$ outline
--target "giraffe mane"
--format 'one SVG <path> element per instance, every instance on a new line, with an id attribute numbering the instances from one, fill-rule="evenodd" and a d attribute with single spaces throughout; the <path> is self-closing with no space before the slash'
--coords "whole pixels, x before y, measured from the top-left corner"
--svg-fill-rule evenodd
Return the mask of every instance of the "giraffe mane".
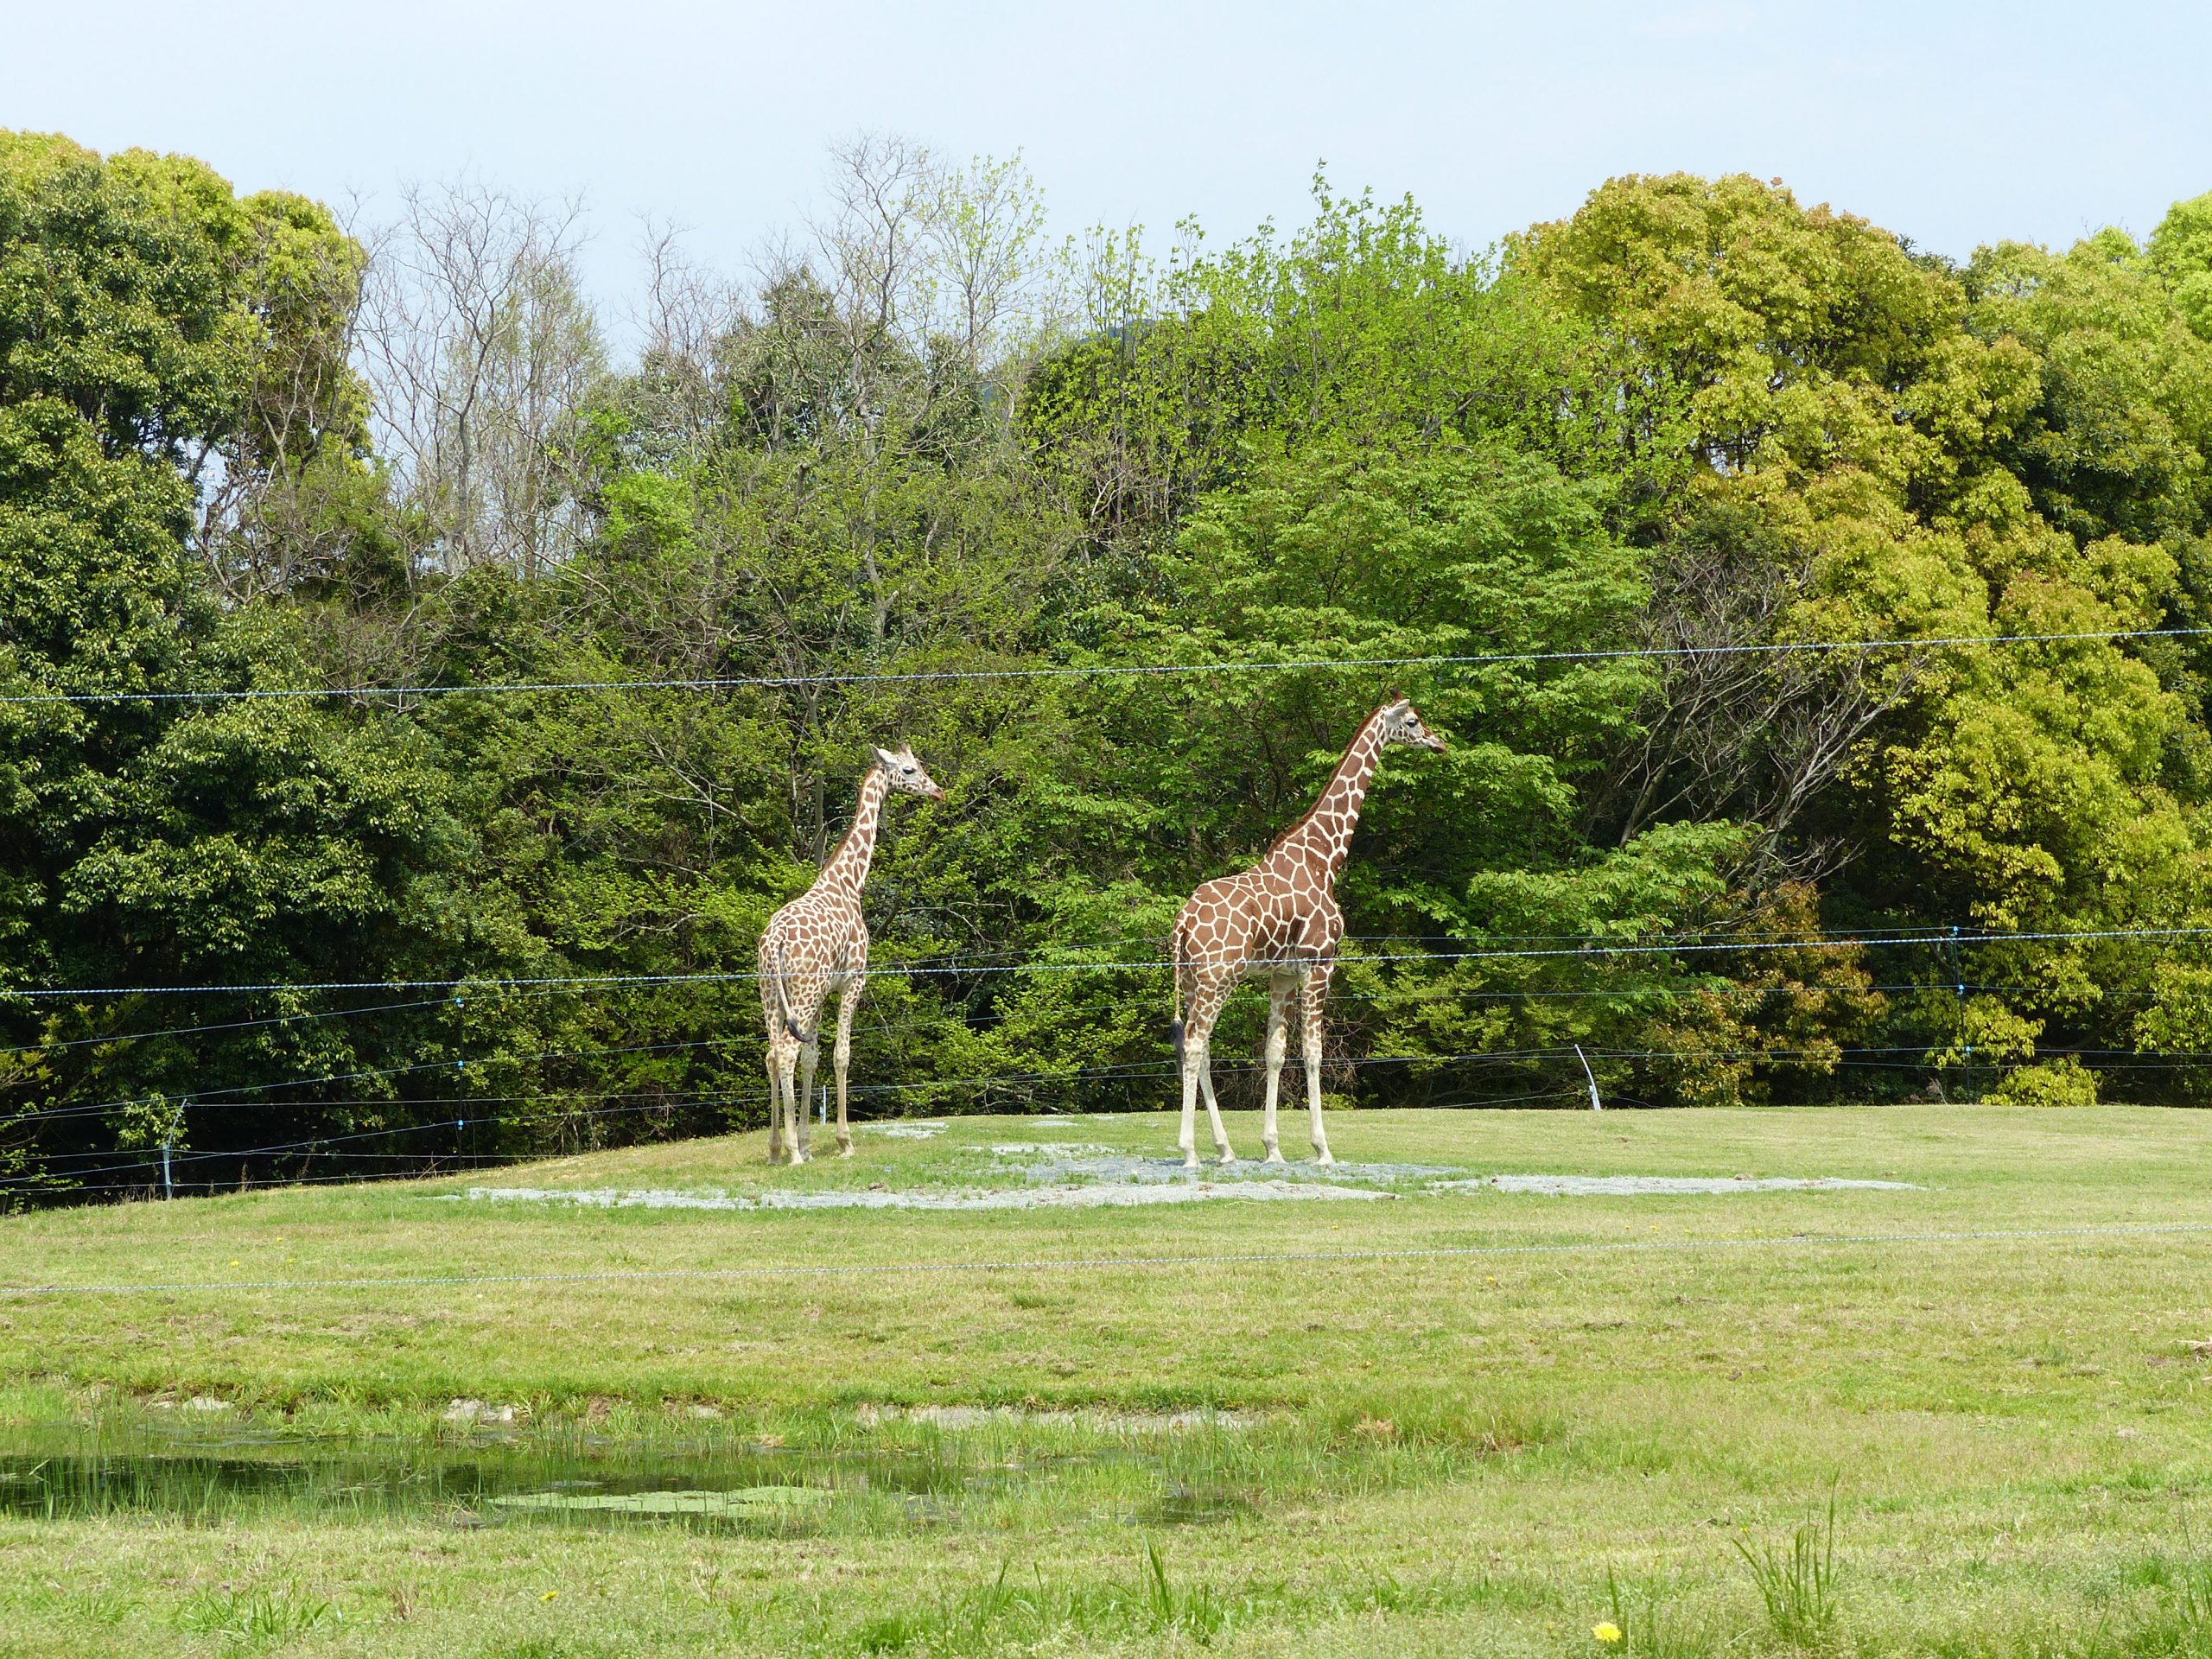
<path id="1" fill-rule="evenodd" d="M 1262 861 L 1273 857 L 1284 849 L 1290 841 L 1310 825 L 1329 792 L 1329 783 L 1332 782 L 1351 749 L 1373 726 L 1383 713 L 1403 699 L 1393 698 L 1379 705 L 1363 719 L 1322 787 L 1303 814 L 1270 842 Z"/>

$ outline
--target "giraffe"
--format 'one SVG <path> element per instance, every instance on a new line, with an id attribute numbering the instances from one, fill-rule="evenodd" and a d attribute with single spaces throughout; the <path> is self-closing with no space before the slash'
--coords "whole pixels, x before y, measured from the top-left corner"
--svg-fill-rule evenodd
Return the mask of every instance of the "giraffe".
<path id="1" fill-rule="evenodd" d="M 835 989 L 839 1002 L 833 1060 L 837 1084 L 836 1140 L 841 1157 L 853 1154 L 847 1111 L 849 1065 L 852 1022 L 866 981 L 869 936 L 862 915 L 861 897 L 887 795 L 894 791 L 941 800 L 945 793 L 925 772 L 906 745 L 895 751 L 876 748 L 861 785 L 854 821 L 809 890 L 773 913 L 760 941 L 757 960 L 767 1039 L 766 1065 L 772 1094 L 768 1158 L 772 1164 L 786 1155 L 793 1165 L 809 1160 L 807 1105 L 818 1062 L 819 1028 L 824 1000 Z"/>
<path id="2" fill-rule="evenodd" d="M 1266 1162 L 1282 1162 L 1277 1128 L 1278 1094 L 1292 998 L 1300 997 L 1312 1142 L 1319 1165 L 1333 1164 L 1323 1123 L 1320 1081 L 1323 1007 L 1344 925 L 1332 890 L 1345 861 L 1368 783 L 1383 747 L 1396 742 L 1443 753 L 1443 738 L 1425 727 L 1410 702 L 1399 698 L 1378 708 L 1364 721 L 1313 808 L 1281 836 L 1250 870 L 1202 883 L 1182 909 L 1173 932 L 1175 1014 L 1173 1029 L 1182 1082 L 1182 1117 L 1179 1145 L 1186 1167 L 1196 1167 L 1195 1102 L 1202 1089 L 1215 1146 L 1224 1165 L 1236 1160 L 1214 1096 L 1209 1065 L 1209 1039 L 1224 1005 L 1241 977 L 1265 974 L 1270 982 L 1263 1123 Z"/>

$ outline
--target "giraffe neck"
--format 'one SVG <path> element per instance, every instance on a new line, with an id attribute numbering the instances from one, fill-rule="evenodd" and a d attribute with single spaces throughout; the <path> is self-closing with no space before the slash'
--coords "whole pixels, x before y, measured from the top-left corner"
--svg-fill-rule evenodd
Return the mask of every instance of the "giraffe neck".
<path id="1" fill-rule="evenodd" d="M 857 902 L 868 874 L 880 824 L 882 806 L 889 788 L 888 774 L 879 766 L 871 766 L 862 782 L 854 819 L 849 828 L 825 864 L 817 887 L 842 888 Z"/>
<path id="2" fill-rule="evenodd" d="M 1301 819 L 1277 840 L 1266 861 L 1273 865 L 1289 861 L 1317 868 L 1325 887 L 1331 885 L 1345 861 L 1363 800 L 1382 745 L 1380 709 L 1362 725 L 1315 804 Z"/>

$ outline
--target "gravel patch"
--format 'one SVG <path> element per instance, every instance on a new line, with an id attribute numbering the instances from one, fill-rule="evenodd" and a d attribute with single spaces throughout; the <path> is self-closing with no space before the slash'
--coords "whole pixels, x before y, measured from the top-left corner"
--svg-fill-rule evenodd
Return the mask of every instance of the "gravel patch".
<path id="1" fill-rule="evenodd" d="M 863 1405 L 855 1414 L 862 1427 L 874 1427 L 885 1421 L 900 1421 L 950 1430 L 969 1430 L 1001 1425 L 1069 1427 L 1104 1433 L 1138 1434 L 1212 1430 L 1241 1431 L 1256 1427 L 1263 1419 L 1257 1414 L 1200 1408 L 1175 1411 L 1110 1411 L 1097 1409 L 1034 1410 L 1006 1406 L 930 1405 L 910 1407 Z"/>
<path id="2" fill-rule="evenodd" d="M 441 1414 L 442 1421 L 457 1426 L 512 1426 L 518 1419 L 518 1408 L 512 1404 L 494 1407 L 483 1401 L 473 1398 L 454 1398 Z"/>
<path id="3" fill-rule="evenodd" d="M 1249 1157 L 1225 1166 L 1209 1160 L 1198 1170 L 1188 1169 L 1179 1157 L 1152 1157 L 1121 1153 L 1109 1147 L 1084 1143 L 1040 1141 L 991 1146 L 990 1154 L 1033 1185 L 1062 1185 L 1075 1181 L 1152 1185 L 1246 1183 L 1257 1185 L 1295 1182 L 1342 1185 L 1346 1182 L 1381 1184 L 1461 1174 L 1458 1167 L 1389 1162 L 1339 1162 L 1327 1166 L 1304 1160 L 1269 1163 Z"/>
<path id="4" fill-rule="evenodd" d="M 465 1194 L 438 1195 L 442 1201 L 507 1203 L 554 1202 L 585 1207 L 759 1211 L 850 1210 L 962 1211 L 1077 1209 L 1195 1203 L 1225 1198 L 1263 1200 L 1379 1200 L 1395 1196 L 1386 1192 L 1312 1181 L 1196 1179 L 1210 1172 L 1190 1172 L 1192 1181 L 1173 1185 L 1135 1182 L 967 1192 L 912 1192 L 881 1191 L 765 1192 L 754 1196 L 734 1195 L 718 1189 L 682 1190 L 555 1189 L 472 1186 Z"/>

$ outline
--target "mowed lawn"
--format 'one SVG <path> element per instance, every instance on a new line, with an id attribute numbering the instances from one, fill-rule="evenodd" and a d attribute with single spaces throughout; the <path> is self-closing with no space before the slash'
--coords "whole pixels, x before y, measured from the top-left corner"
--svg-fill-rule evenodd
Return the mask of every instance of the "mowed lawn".
<path id="1" fill-rule="evenodd" d="M 927 1137 L 861 1129 L 857 1158 L 770 1170 L 760 1135 L 609 1153 L 434 1183 L 293 1189 L 0 1219 L 0 1281 L 10 1286 L 178 1286 L 0 1296 L 0 1420 L 22 1447 L 102 1425 L 186 1425 L 281 1458 L 288 1443 L 417 1451 L 467 1439 L 554 1445 L 619 1465 L 628 1447 L 782 1447 L 838 1496 L 773 1526 L 684 1520 L 235 1507 L 0 1519 L 0 1653 L 506 1655 L 1210 1651 L 1240 1654 L 2212 1653 L 2212 1115 L 2131 1108 L 2046 1111 L 1920 1107 L 1781 1111 L 1343 1114 L 1329 1122 L 1345 1185 L 1389 1198 L 975 1209 L 686 1207 L 772 1194 L 967 1195 L 1096 1187 L 1102 1156 L 1172 1150 L 1171 1116 L 955 1120 Z M 1558 1196 L 1431 1184 L 1498 1173 L 1725 1177 L 1719 1193 Z M 934 1459 L 953 1473 L 918 1503 L 836 1472 L 883 1453 Z M 467 1198 L 470 1184 L 658 1196 L 627 1206 Z M 1737 1178 L 1823 1177 L 1910 1184 L 1903 1188 L 1762 1191 Z M 455 1400 L 480 1401 L 495 1428 L 447 1422 Z M 1239 1152 L 1258 1152 L 1256 1122 L 1231 1115 Z M 1834 1570 L 1817 1585 L 1795 1543 Z"/>

